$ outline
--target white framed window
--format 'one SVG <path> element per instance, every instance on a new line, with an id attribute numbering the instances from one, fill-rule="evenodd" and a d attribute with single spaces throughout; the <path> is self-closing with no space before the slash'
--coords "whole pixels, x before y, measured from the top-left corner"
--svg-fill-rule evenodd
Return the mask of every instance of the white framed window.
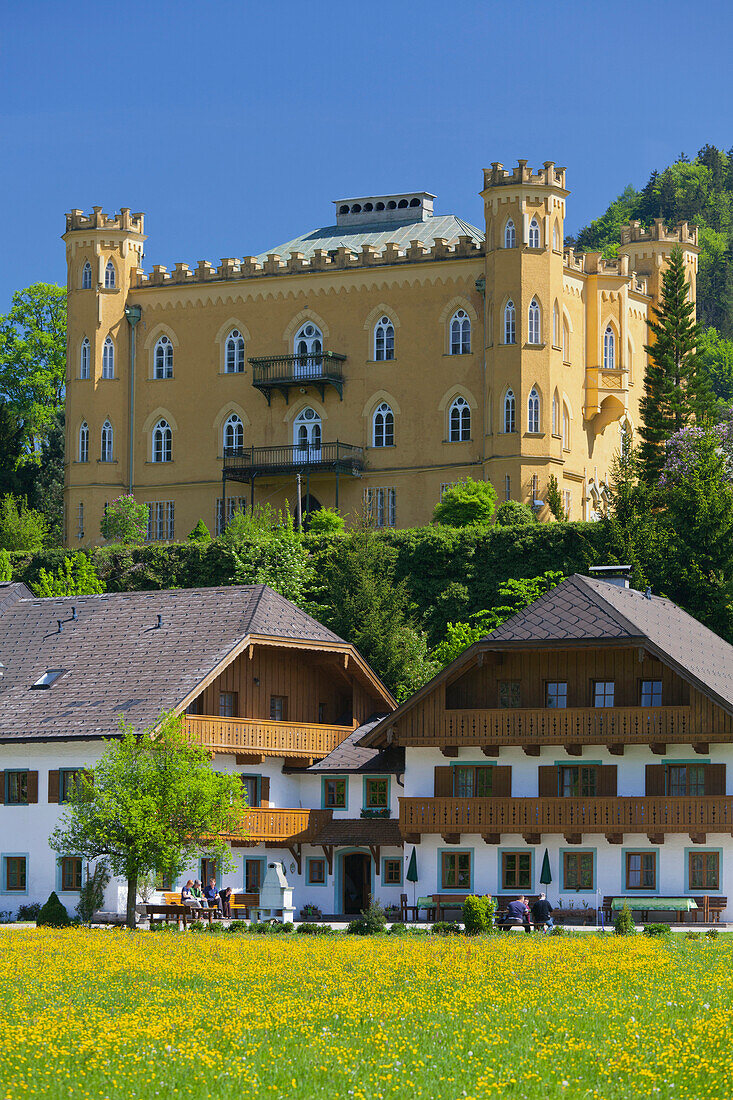
<path id="1" fill-rule="evenodd" d="M 510 217 L 506 222 L 504 230 L 504 248 L 509 249 L 516 247 L 516 229 L 513 221 Z"/>
<path id="2" fill-rule="evenodd" d="M 557 392 L 553 393 L 552 406 L 552 434 L 556 436 L 559 434 L 559 404 Z"/>
<path id="3" fill-rule="evenodd" d="M 156 502 L 148 502 L 149 513 L 147 537 L 149 541 L 170 541 L 174 539 L 174 501 L 160 501 Z"/>
<path id="4" fill-rule="evenodd" d="M 86 380 L 90 378 L 90 343 L 89 339 L 85 337 L 82 342 L 80 353 L 80 371 L 79 375 L 80 379 Z"/>
<path id="5" fill-rule="evenodd" d="M 531 481 L 531 499 L 530 503 L 534 508 L 535 502 L 539 501 L 539 474 L 533 474 Z"/>
<path id="6" fill-rule="evenodd" d="M 113 342 L 108 334 L 103 346 L 102 378 L 106 379 L 110 379 L 114 378 L 114 370 L 115 350 Z"/>
<path id="7" fill-rule="evenodd" d="M 553 346 L 558 348 L 560 337 L 560 321 L 559 308 L 557 302 L 555 302 L 553 308 Z"/>
<path id="8" fill-rule="evenodd" d="M 168 462 L 172 462 L 172 431 L 170 426 L 165 419 L 161 419 L 154 427 L 152 435 L 152 461 L 157 463 Z"/>
<path id="9" fill-rule="evenodd" d="M 511 476 L 506 473 L 504 481 L 504 496 L 506 501 L 511 500 Z"/>
<path id="10" fill-rule="evenodd" d="M 528 403 L 528 432 L 536 434 L 540 432 L 540 399 L 536 388 L 533 388 L 529 394 Z"/>
<path id="11" fill-rule="evenodd" d="M 89 430 L 87 422 L 85 420 L 79 428 L 78 447 L 78 461 L 84 463 L 89 462 Z"/>
<path id="12" fill-rule="evenodd" d="M 471 411 L 466 399 L 458 395 L 451 405 L 449 415 L 449 442 L 469 441 L 471 437 Z"/>
<path id="13" fill-rule="evenodd" d="M 81 540 L 84 536 L 84 506 L 82 502 L 79 502 L 77 509 L 77 538 Z"/>
<path id="14" fill-rule="evenodd" d="M 540 248 L 540 228 L 537 219 L 533 217 L 530 223 L 529 228 L 528 244 L 530 248 Z"/>
<path id="15" fill-rule="evenodd" d="M 109 419 L 106 419 L 101 430 L 101 439 L 100 458 L 102 462 L 113 462 L 113 446 L 114 442 L 113 429 Z"/>
<path id="16" fill-rule="evenodd" d="M 535 297 L 530 304 L 528 312 L 528 343 L 537 345 L 541 343 L 540 307 Z"/>
<path id="17" fill-rule="evenodd" d="M 560 251 L 559 232 L 558 225 L 556 220 L 553 225 L 553 229 L 552 246 L 554 251 Z"/>
<path id="18" fill-rule="evenodd" d="M 225 373 L 243 373 L 245 366 L 245 344 L 243 336 L 239 330 L 235 329 L 231 331 L 226 340 L 225 349 Z"/>
<path id="19" fill-rule="evenodd" d="M 375 527 L 396 527 L 396 488 L 389 488 L 380 488 L 366 489 L 364 498 L 368 517 Z"/>
<path id="20" fill-rule="evenodd" d="M 570 332 L 567 320 L 563 320 L 562 337 L 562 355 L 564 363 L 570 363 L 570 358 L 569 352 L 570 346 Z"/>
<path id="21" fill-rule="evenodd" d="M 244 513 L 246 506 L 246 499 L 242 497 L 228 497 L 226 501 L 226 523 L 224 519 L 223 498 L 218 498 L 216 503 L 215 526 L 216 535 L 222 534 L 224 530 L 236 512 L 240 512 Z"/>
<path id="22" fill-rule="evenodd" d="M 236 413 L 232 413 L 226 421 L 223 427 L 223 445 L 225 454 L 234 450 L 241 451 L 244 445 L 244 428 L 242 420 Z"/>
<path id="23" fill-rule="evenodd" d="M 92 270 L 90 262 L 87 260 L 84 264 L 82 271 L 82 280 L 81 285 L 82 289 L 92 289 Z"/>
<path id="24" fill-rule="evenodd" d="M 450 323 L 450 355 L 457 355 L 470 353 L 471 347 L 471 325 L 470 320 L 465 310 L 459 309 L 453 316 Z"/>
<path id="25" fill-rule="evenodd" d="M 382 402 L 375 411 L 373 418 L 373 447 L 383 447 L 394 446 L 394 415 L 392 409 L 386 402 Z"/>
<path id="26" fill-rule="evenodd" d="M 572 504 L 572 494 L 570 490 L 563 490 L 562 493 L 563 509 L 569 520 Z"/>
<path id="27" fill-rule="evenodd" d="M 377 323 L 374 330 L 374 357 L 376 361 L 394 360 L 395 340 L 394 326 L 389 318 L 385 314 Z"/>
<path id="28" fill-rule="evenodd" d="M 571 444 L 571 422 L 570 413 L 567 404 L 563 403 L 563 424 L 562 428 L 563 448 L 569 451 Z"/>
<path id="29" fill-rule="evenodd" d="M 294 446 L 303 453 L 301 458 L 305 459 L 309 458 L 317 460 L 320 452 L 322 437 L 322 420 L 315 410 L 310 407 L 306 407 L 298 415 L 293 423 L 294 441 Z"/>
<path id="30" fill-rule="evenodd" d="M 104 284 L 106 289 L 112 289 L 116 287 L 116 273 L 114 264 L 111 259 L 107 263 L 105 269 L 105 279 Z"/>
<path id="31" fill-rule="evenodd" d="M 154 351 L 154 377 L 157 379 L 168 379 L 173 377 L 173 346 L 168 336 L 162 335 L 156 343 Z"/>
<path id="32" fill-rule="evenodd" d="M 628 340 L 627 345 L 627 362 L 628 378 L 629 384 L 634 384 L 633 361 L 633 350 L 631 340 Z"/>
<path id="33" fill-rule="evenodd" d="M 504 400 L 504 433 L 513 433 L 516 429 L 516 405 L 515 396 L 511 389 L 506 392 Z"/>
<path id="34" fill-rule="evenodd" d="M 323 337 L 321 331 L 311 322 L 306 322 L 298 331 L 294 339 L 294 352 L 297 357 L 294 363 L 294 377 L 299 378 L 316 378 L 321 377 L 323 370 Z"/>
<path id="35" fill-rule="evenodd" d="M 452 488 L 455 482 L 451 482 L 447 483 L 442 483 L 440 487 L 440 499 L 442 500 L 448 490 Z"/>
<path id="36" fill-rule="evenodd" d="M 516 311 L 513 301 L 510 299 L 506 304 L 504 310 L 504 344 L 514 344 L 516 341 Z"/>
<path id="37" fill-rule="evenodd" d="M 606 328 L 604 335 L 603 354 L 603 361 L 604 369 L 609 370 L 615 369 L 615 335 L 612 327 L 609 323 Z"/>

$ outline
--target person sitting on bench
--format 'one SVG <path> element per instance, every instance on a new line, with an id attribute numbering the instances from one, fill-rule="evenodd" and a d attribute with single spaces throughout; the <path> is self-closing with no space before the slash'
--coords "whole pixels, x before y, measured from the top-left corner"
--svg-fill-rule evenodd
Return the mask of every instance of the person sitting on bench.
<path id="1" fill-rule="evenodd" d="M 506 916 L 502 927 L 504 931 L 509 931 L 512 926 L 523 925 L 525 933 L 531 933 L 531 928 L 529 920 L 529 910 L 523 894 L 517 900 L 510 902 L 507 906 Z"/>
<path id="2" fill-rule="evenodd" d="M 210 908 L 216 907 L 221 908 L 221 900 L 216 887 L 216 881 L 214 877 L 210 878 L 208 886 L 205 887 L 203 891 L 204 898 Z"/>
<path id="3" fill-rule="evenodd" d="M 228 886 L 219 891 L 220 906 L 221 908 L 223 917 L 229 919 L 231 918 L 231 904 L 232 888 Z"/>
<path id="4" fill-rule="evenodd" d="M 543 930 L 554 927 L 554 923 L 552 917 L 553 907 L 547 899 L 545 894 L 541 893 L 538 898 L 532 906 L 532 917 L 535 928 Z"/>
<path id="5" fill-rule="evenodd" d="M 194 881 L 189 879 L 182 888 L 181 893 L 181 901 L 183 905 L 199 908 L 201 907 L 201 901 L 193 895 Z"/>

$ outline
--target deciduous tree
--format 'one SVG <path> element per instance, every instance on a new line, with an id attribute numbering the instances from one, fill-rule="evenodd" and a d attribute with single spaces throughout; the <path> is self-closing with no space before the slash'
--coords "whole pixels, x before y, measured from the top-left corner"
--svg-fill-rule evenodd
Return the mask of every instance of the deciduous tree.
<path id="1" fill-rule="evenodd" d="M 462 527 L 472 525 L 488 525 L 492 520 L 496 507 L 497 496 L 493 485 L 487 481 L 477 481 L 468 477 L 448 488 L 434 510 L 433 519 L 435 523 L 447 526 Z"/>

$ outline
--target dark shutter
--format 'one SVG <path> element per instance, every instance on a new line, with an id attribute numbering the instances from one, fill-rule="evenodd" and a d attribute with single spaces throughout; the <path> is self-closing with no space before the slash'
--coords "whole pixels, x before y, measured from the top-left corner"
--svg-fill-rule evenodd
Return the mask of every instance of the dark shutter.
<path id="1" fill-rule="evenodd" d="M 647 796 L 661 796 L 665 795 L 665 765 L 661 764 L 648 764 L 646 767 L 646 787 L 645 792 Z"/>
<path id="2" fill-rule="evenodd" d="M 552 765 L 538 767 L 538 791 L 539 797 L 557 797 L 559 793 L 559 779 L 557 766 Z"/>
<path id="3" fill-rule="evenodd" d="M 613 765 L 600 765 L 597 769 L 597 775 L 596 790 L 599 797 L 617 796 L 617 765 Z"/>
<path id="4" fill-rule="evenodd" d="M 0 770 L 0 804 L 5 804 L 6 800 L 7 790 L 4 770 Z"/>
<path id="5" fill-rule="evenodd" d="M 59 785 L 60 779 L 59 774 L 59 770 L 49 770 L 48 777 L 48 803 L 59 803 Z"/>
<path id="6" fill-rule="evenodd" d="M 260 806 L 269 806 L 270 788 L 270 778 L 267 776 L 262 776 L 260 780 Z"/>
<path id="7" fill-rule="evenodd" d="M 436 766 L 434 770 L 434 797 L 453 797 L 453 770 L 451 766 Z"/>
<path id="8" fill-rule="evenodd" d="M 725 763 L 705 764 L 704 795 L 724 795 L 726 792 L 726 767 Z"/>
<path id="9" fill-rule="evenodd" d="M 511 774 L 512 768 L 509 766 L 495 766 L 492 771 L 492 795 L 500 797 L 509 797 L 511 794 Z"/>
<path id="10" fill-rule="evenodd" d="M 29 771 L 27 774 L 27 800 L 28 804 L 34 804 L 38 803 L 38 771 Z"/>

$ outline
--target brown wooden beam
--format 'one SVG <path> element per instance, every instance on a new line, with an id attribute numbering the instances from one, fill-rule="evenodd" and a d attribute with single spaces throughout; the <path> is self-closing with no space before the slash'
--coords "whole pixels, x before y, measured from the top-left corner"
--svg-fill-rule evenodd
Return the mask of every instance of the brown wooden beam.
<path id="1" fill-rule="evenodd" d="M 484 755 L 488 757 L 499 757 L 500 753 L 500 746 L 495 744 L 490 744 L 488 745 L 484 745 L 481 750 Z"/>
<path id="2" fill-rule="evenodd" d="M 443 833 L 441 834 L 443 841 L 447 844 L 460 844 L 461 838 L 461 833 Z"/>
<path id="3" fill-rule="evenodd" d="M 666 743 L 658 742 L 652 742 L 650 746 L 652 753 L 656 755 L 665 755 L 667 748 Z"/>
<path id="4" fill-rule="evenodd" d="M 651 833 L 650 831 L 647 835 L 649 842 L 653 844 L 664 844 L 665 834 L 663 833 Z"/>
<path id="5" fill-rule="evenodd" d="M 606 747 L 611 755 L 624 756 L 624 744 L 610 744 Z"/>
<path id="6" fill-rule="evenodd" d="M 565 744 L 565 750 L 568 755 L 573 756 L 582 756 L 582 745 L 575 743 Z"/>
<path id="7" fill-rule="evenodd" d="M 501 839 L 501 834 L 497 833 L 488 833 L 486 834 L 481 834 L 484 842 L 491 845 L 495 845 L 500 843 Z"/>
<path id="8" fill-rule="evenodd" d="M 611 844 L 618 845 L 623 843 L 623 834 L 606 833 L 605 835 L 608 843 Z"/>
<path id="9" fill-rule="evenodd" d="M 706 755 L 710 752 L 710 746 L 709 742 L 705 741 L 700 741 L 693 744 L 693 749 L 696 753 Z"/>
<path id="10" fill-rule="evenodd" d="M 705 845 L 707 838 L 707 833 L 692 833 L 692 831 L 689 835 L 691 840 L 693 844 L 700 844 Z"/>
<path id="11" fill-rule="evenodd" d="M 369 845 L 369 849 L 371 853 L 373 859 L 378 873 L 380 864 L 380 845 Z"/>
<path id="12" fill-rule="evenodd" d="M 446 757 L 453 758 L 458 756 L 458 746 L 447 745 L 449 746 L 442 746 L 441 749 L 442 754 Z"/>
<path id="13" fill-rule="evenodd" d="M 540 752 L 541 750 L 539 745 L 524 745 L 523 748 L 524 753 L 529 756 L 536 757 L 540 756 Z"/>
<path id="14" fill-rule="evenodd" d="M 582 844 L 582 833 L 563 833 L 565 841 L 569 844 Z"/>
<path id="15" fill-rule="evenodd" d="M 333 873 L 333 855 L 334 849 L 333 845 L 321 845 L 327 863 L 329 875 Z"/>
<path id="16" fill-rule="evenodd" d="M 421 841 L 421 834 L 417 833 L 406 833 L 403 835 L 404 843 L 409 844 L 418 845 Z"/>
<path id="17" fill-rule="evenodd" d="M 235 758 L 236 764 L 242 766 L 258 765 L 263 762 L 264 758 L 263 754 L 249 753 L 236 753 Z"/>
<path id="18" fill-rule="evenodd" d="M 314 757 L 284 757 L 283 767 L 298 769 L 306 768 L 311 766 L 314 760 Z"/>
<path id="19" fill-rule="evenodd" d="M 540 844 L 541 840 L 541 833 L 537 832 L 538 833 L 533 832 L 531 833 L 526 833 L 522 834 L 525 842 L 529 845 L 535 845 Z"/>
<path id="20" fill-rule="evenodd" d="M 302 847 L 299 843 L 295 845 L 288 846 L 288 850 L 291 854 L 296 864 L 298 876 L 302 873 Z"/>

